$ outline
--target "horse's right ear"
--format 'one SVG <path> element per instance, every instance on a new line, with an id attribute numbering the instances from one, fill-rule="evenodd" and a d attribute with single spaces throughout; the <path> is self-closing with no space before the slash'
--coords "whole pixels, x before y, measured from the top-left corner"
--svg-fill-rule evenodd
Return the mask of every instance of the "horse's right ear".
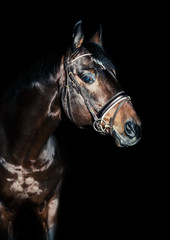
<path id="1" fill-rule="evenodd" d="M 91 37 L 90 41 L 93 42 L 94 42 L 102 46 L 102 27 L 100 24 L 98 31 Z"/>
<path id="2" fill-rule="evenodd" d="M 82 20 L 78 21 L 75 25 L 73 30 L 72 41 L 72 45 L 73 51 L 74 51 L 82 45 L 84 39 L 84 35 L 82 27 Z"/>

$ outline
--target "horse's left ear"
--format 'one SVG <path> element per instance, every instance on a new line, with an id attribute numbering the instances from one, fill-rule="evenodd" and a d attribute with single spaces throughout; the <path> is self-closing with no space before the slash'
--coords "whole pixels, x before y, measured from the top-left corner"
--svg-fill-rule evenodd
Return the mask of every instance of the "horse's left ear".
<path id="1" fill-rule="evenodd" d="M 94 42 L 102 46 L 102 28 L 101 24 L 100 24 L 99 28 L 95 34 L 91 37 L 90 41 L 93 42 Z"/>
<path id="2" fill-rule="evenodd" d="M 82 45 L 84 39 L 84 35 L 82 27 L 82 20 L 78 21 L 75 25 L 73 30 L 72 43 L 73 51 L 74 51 Z"/>

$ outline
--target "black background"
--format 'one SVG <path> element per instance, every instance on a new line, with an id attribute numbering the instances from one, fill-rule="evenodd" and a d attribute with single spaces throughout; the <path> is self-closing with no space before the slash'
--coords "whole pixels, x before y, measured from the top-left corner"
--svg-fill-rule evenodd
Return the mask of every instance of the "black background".
<path id="1" fill-rule="evenodd" d="M 1 20 L 1 90 L 5 88 L 9 80 L 14 79 L 21 70 L 50 51 L 64 48 L 71 43 L 72 29 L 77 20 L 83 19 L 85 37 L 90 37 L 101 22 L 103 29 L 103 45 L 111 57 L 116 68 L 119 82 L 124 89 L 131 97 L 136 110 L 142 121 L 143 138 L 137 145 L 126 149 L 117 148 L 111 138 L 98 135 L 91 130 L 80 130 L 68 120 L 64 120 L 56 131 L 58 137 L 62 155 L 68 166 L 61 197 L 61 205 L 59 217 L 58 238 L 62 240 L 66 239 L 105 238 L 123 239 L 127 237 L 135 239 L 150 237 L 163 233 L 161 226 L 163 209 L 162 202 L 163 169 L 156 151 L 159 147 L 159 142 L 155 134 L 153 139 L 154 128 L 152 123 L 155 112 L 152 107 L 151 91 L 155 82 L 154 73 L 159 66 L 158 61 L 153 67 L 153 62 L 158 54 L 158 46 L 154 44 L 160 32 L 158 28 L 160 9 L 143 3 L 133 4 L 128 3 L 118 2 L 100 3 L 95 7 L 87 2 L 81 2 L 69 4 L 49 3 L 37 5 L 31 4 L 3 6 Z M 28 211 L 23 211 L 15 222 L 18 239 L 41 239 L 41 228 L 34 215 Z"/>

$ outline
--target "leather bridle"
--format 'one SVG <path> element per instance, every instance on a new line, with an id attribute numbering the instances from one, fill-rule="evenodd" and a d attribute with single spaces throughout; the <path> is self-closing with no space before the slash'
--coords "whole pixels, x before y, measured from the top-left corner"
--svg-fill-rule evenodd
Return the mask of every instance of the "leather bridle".
<path id="1" fill-rule="evenodd" d="M 93 123 L 93 128 L 98 132 L 103 134 L 107 134 L 110 133 L 110 132 L 113 127 L 116 116 L 118 112 L 125 102 L 130 101 L 130 97 L 123 91 L 121 91 L 116 94 L 108 101 L 107 101 L 101 109 L 99 109 L 95 106 L 91 100 L 86 97 L 83 91 L 83 89 L 78 82 L 74 74 L 71 70 L 71 65 L 77 60 L 83 57 L 88 56 L 92 56 L 92 54 L 91 53 L 88 53 L 80 55 L 72 60 L 70 60 L 74 57 L 72 55 L 69 60 L 65 61 L 64 66 L 65 66 L 66 76 L 66 85 L 65 83 L 66 90 L 66 94 L 68 109 L 68 113 L 71 120 L 76 123 L 76 122 L 72 113 L 71 108 L 71 99 L 70 86 L 75 89 L 77 93 L 81 95 L 87 108 L 94 120 Z M 117 105 L 118 104 L 119 104 L 115 111 L 114 115 L 113 116 L 110 120 L 109 124 L 108 125 L 104 119 L 105 115 L 114 107 Z"/>

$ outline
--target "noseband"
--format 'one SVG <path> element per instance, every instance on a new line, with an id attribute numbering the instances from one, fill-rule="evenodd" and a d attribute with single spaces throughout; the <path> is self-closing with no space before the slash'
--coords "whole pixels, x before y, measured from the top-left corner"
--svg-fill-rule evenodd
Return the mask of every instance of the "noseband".
<path id="1" fill-rule="evenodd" d="M 117 94 L 112 97 L 109 101 L 107 101 L 101 109 L 98 109 L 91 101 L 91 100 L 86 97 L 82 89 L 82 88 L 78 82 L 70 67 L 72 64 L 74 62 L 80 58 L 87 56 L 91 56 L 93 54 L 89 53 L 87 53 L 77 57 L 72 60 L 68 61 L 65 61 L 65 66 L 66 76 L 66 93 L 67 97 L 68 109 L 69 116 L 72 121 L 76 123 L 72 114 L 71 107 L 71 101 L 70 86 L 75 89 L 77 93 L 81 95 L 87 108 L 94 120 L 93 124 L 93 128 L 98 132 L 102 133 L 103 134 L 107 134 L 111 131 L 113 124 L 114 126 L 114 121 L 119 110 L 126 101 L 130 101 L 130 97 L 123 91 L 118 92 Z M 108 125 L 104 119 L 105 115 L 114 107 L 118 104 L 119 103 L 118 107 L 117 107 L 113 116 L 110 120 L 109 124 Z"/>

